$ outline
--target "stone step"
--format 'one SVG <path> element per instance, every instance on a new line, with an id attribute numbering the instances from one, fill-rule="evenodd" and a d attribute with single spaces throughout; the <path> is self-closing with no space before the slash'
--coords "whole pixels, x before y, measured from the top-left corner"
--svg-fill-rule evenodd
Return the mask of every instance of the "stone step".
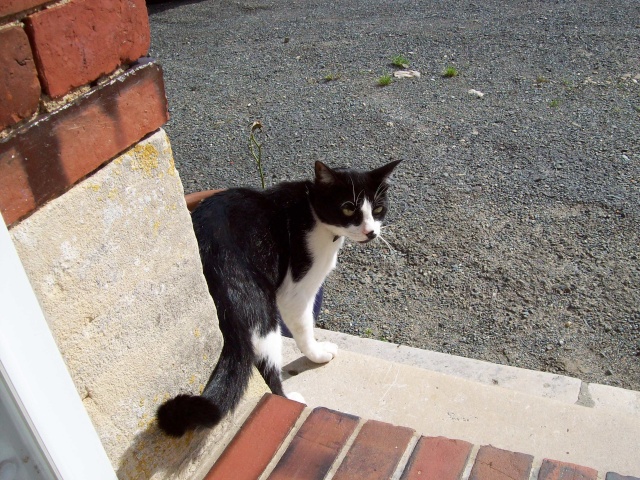
<path id="1" fill-rule="evenodd" d="M 552 399 L 561 402 L 581 405 L 601 409 L 610 409 L 620 412 L 626 412 L 640 416 L 640 392 L 604 385 L 583 382 L 579 379 L 562 375 L 525 369 L 410 347 L 376 340 L 357 337 L 339 332 L 320 329 L 316 329 L 316 339 L 336 343 L 340 349 L 388 360 L 397 363 L 414 366 L 492 386 L 498 386 L 528 394 Z"/>
<path id="2" fill-rule="evenodd" d="M 369 420 L 322 407 L 312 409 L 282 397 L 266 394 L 259 403 L 203 480 L 260 480 L 323 479 L 346 480 L 385 480 L 389 479 L 412 480 L 557 480 L 562 479 L 585 480 L 640 480 L 636 477 L 622 475 L 609 471 L 602 471 L 564 461 L 548 458 L 539 459 L 530 454 L 506 450 L 489 445 L 473 445 L 469 442 L 442 437 L 425 436 L 411 428 L 374 420 Z"/>
<path id="3" fill-rule="evenodd" d="M 640 473 L 640 416 L 629 412 L 606 408 L 590 408 L 564 400 L 565 392 L 557 399 L 491 383 L 485 383 L 427 369 L 343 350 L 330 362 L 324 365 L 314 364 L 302 356 L 291 339 L 285 339 L 283 376 L 285 391 L 302 393 L 310 408 L 323 407 L 364 418 L 412 428 L 421 436 L 459 439 L 475 445 L 489 445 L 511 452 L 526 452 L 540 464 L 544 458 L 581 465 L 601 472 Z M 329 338 L 320 332 L 318 338 Z"/>

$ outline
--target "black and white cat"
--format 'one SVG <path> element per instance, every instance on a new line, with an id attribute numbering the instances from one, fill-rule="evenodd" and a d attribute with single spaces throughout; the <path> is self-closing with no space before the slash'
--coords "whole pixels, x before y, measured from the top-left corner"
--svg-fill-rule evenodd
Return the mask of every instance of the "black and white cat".
<path id="1" fill-rule="evenodd" d="M 346 238 L 361 243 L 369 242 L 380 235 L 381 223 L 387 211 L 387 179 L 399 160 L 368 172 L 343 169 L 332 169 L 318 161 L 315 165 L 315 181 L 284 183 L 264 191 L 240 188 L 225 190 L 203 201 L 193 213 L 192 218 L 208 288 L 216 306 L 224 344 L 218 363 L 201 395 L 179 395 L 160 406 L 157 415 L 159 427 L 170 436 L 179 436 L 199 426 L 211 427 L 237 405 L 246 388 L 255 364 L 273 394 L 285 396 L 281 381 L 282 345 L 278 311 L 304 356 L 317 363 L 329 362 L 337 354 L 337 345 L 327 342 L 318 342 L 314 337 L 313 305 L 316 294 L 330 271 L 335 267 L 338 253 Z M 287 397 L 303 402 L 299 394 L 292 393 Z"/>

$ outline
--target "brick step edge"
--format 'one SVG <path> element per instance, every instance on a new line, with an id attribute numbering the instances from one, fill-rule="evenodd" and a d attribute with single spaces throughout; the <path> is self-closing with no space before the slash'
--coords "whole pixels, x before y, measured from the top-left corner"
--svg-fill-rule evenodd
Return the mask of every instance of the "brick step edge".
<path id="1" fill-rule="evenodd" d="M 638 477 L 609 472 L 598 478 L 598 472 L 591 468 L 551 459 L 536 460 L 532 455 L 500 449 L 490 445 L 476 446 L 462 440 L 421 436 L 410 428 L 362 418 L 321 407 L 315 408 L 309 413 L 304 405 L 272 394 L 265 395 L 203 480 L 217 480 L 232 478 L 236 480 L 334 478 L 340 480 L 366 478 L 370 480 L 396 478 L 403 480 L 503 480 L 531 480 L 560 480 L 564 479 L 581 480 L 640 480 Z"/>
<path id="2" fill-rule="evenodd" d="M 142 58 L 127 70 L 104 84 L 95 87 L 64 107 L 39 117 L 33 121 L 20 127 L 5 139 L 0 140 L 0 211 L 8 227 L 25 218 L 47 202 L 60 196 L 81 180 L 162 126 L 168 119 L 168 109 L 161 66 L 149 58 Z"/>

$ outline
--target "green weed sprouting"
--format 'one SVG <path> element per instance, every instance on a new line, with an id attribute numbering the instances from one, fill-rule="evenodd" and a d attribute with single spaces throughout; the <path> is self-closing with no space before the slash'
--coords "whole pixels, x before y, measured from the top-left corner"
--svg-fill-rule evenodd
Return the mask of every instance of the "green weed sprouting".
<path id="1" fill-rule="evenodd" d="M 384 74 L 378 78 L 377 84 L 382 87 L 390 85 L 392 81 L 392 77 L 388 74 Z"/>
<path id="2" fill-rule="evenodd" d="M 258 129 L 261 133 L 263 127 L 260 121 L 254 121 L 251 126 L 249 138 L 249 151 L 256 163 L 259 173 L 261 181 L 262 187 L 264 189 L 266 188 L 265 183 L 264 173 L 262 163 L 262 144 L 258 142 L 255 136 L 255 133 Z"/>
<path id="3" fill-rule="evenodd" d="M 408 68 L 410 64 L 409 62 L 404 56 L 400 55 L 397 55 L 392 58 L 392 63 L 395 67 L 402 68 Z"/>
<path id="4" fill-rule="evenodd" d="M 446 78 L 451 78 L 456 76 L 460 73 L 458 71 L 455 67 L 451 66 L 447 66 L 441 75 Z"/>

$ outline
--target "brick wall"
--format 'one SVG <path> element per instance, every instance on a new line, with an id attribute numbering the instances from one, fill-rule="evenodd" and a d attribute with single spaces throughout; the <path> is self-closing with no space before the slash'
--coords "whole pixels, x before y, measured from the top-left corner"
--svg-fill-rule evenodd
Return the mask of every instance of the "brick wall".
<path id="1" fill-rule="evenodd" d="M 146 56 L 150 40 L 145 0 L 0 0 L 0 210 L 75 386 L 120 480 L 184 480 L 203 477 L 224 445 L 229 432 L 234 430 L 267 389 L 261 377 L 255 374 L 240 407 L 214 429 L 195 432 L 177 441 L 161 433 L 154 420 L 159 403 L 179 393 L 200 393 L 213 369 L 223 344 L 214 305 L 208 293 L 180 179 L 174 167 L 169 141 L 161 127 L 169 118 L 161 68 Z"/>
<path id="2" fill-rule="evenodd" d="M 0 5 L 0 209 L 6 225 L 11 225 L 26 217 L 43 204 L 68 190 L 74 184 L 167 122 L 168 114 L 161 68 L 145 57 L 149 47 L 150 35 L 145 0 L 64 0 L 55 2 L 39 0 L 4 0 Z"/>

